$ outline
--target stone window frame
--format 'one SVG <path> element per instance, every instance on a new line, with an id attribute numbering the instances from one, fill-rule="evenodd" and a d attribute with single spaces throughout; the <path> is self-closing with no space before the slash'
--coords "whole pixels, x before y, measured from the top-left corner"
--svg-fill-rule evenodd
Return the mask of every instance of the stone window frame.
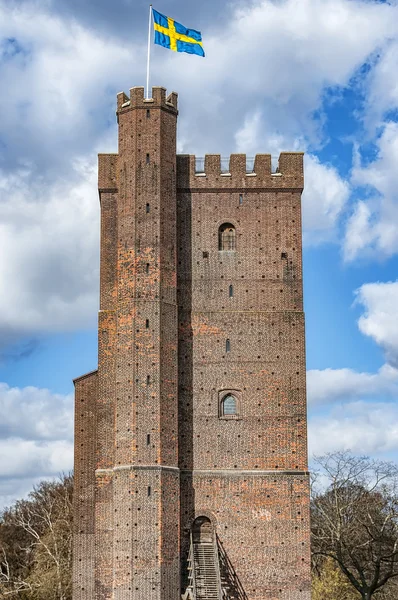
<path id="1" fill-rule="evenodd" d="M 223 220 L 218 223 L 217 232 L 217 237 L 218 253 L 225 253 L 236 254 L 237 250 L 238 242 L 238 232 L 237 227 L 233 220 Z M 221 228 L 223 227 L 232 227 L 234 231 L 233 239 L 234 243 L 233 242 L 234 248 L 229 248 L 223 249 L 222 244 L 222 235 Z"/>
<path id="2" fill-rule="evenodd" d="M 224 420 L 242 420 L 242 392 L 239 390 L 226 388 L 218 391 L 218 415 L 219 419 Z M 236 400 L 236 413 L 232 415 L 225 415 L 223 412 L 223 402 L 226 396 L 230 395 L 230 394 L 234 396 Z"/>

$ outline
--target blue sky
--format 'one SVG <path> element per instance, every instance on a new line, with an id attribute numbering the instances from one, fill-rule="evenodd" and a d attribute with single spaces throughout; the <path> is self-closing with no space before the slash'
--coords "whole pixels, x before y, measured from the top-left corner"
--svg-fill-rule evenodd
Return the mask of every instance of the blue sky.
<path id="1" fill-rule="evenodd" d="M 203 33 L 206 60 L 153 47 L 151 82 L 179 92 L 178 151 L 192 154 L 244 152 L 253 157 L 256 152 L 305 151 L 305 191 L 303 195 L 304 275 L 306 317 L 310 454 L 343 449 L 398 460 L 398 87 L 398 3 L 357 0 L 202 0 L 199 4 L 177 0 L 159 0 L 156 9 Z M 145 82 L 148 4 L 140 0 L 48 0 L 44 1 L 0 0 L 0 319 L 0 506 L 26 493 L 34 482 L 73 467 L 73 378 L 96 368 L 99 246 L 99 206 L 96 185 L 96 153 L 116 151 L 115 93 Z"/>

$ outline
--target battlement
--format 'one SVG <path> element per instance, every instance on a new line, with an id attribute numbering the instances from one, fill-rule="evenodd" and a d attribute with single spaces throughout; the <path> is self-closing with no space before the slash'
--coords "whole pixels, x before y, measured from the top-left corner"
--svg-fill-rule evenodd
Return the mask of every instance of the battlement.
<path id="1" fill-rule="evenodd" d="M 148 99 L 145 98 L 143 87 L 134 87 L 130 89 L 130 98 L 123 92 L 117 94 L 117 114 L 136 108 L 142 108 L 146 109 L 151 108 L 158 107 L 167 109 L 177 113 L 178 109 L 178 94 L 174 92 L 170 93 L 167 97 L 167 92 L 165 88 L 158 86 L 152 88 L 152 98 Z"/>
<path id="2" fill-rule="evenodd" d="M 177 155 L 177 162 L 178 188 L 182 189 L 227 188 L 286 188 L 303 189 L 303 152 L 282 152 L 279 156 L 277 167 L 273 168 L 273 157 L 269 154 L 258 154 L 252 159 L 243 154 L 232 154 L 229 159 L 221 159 L 221 155 L 207 155 L 203 158 L 198 158 L 194 155 Z"/>

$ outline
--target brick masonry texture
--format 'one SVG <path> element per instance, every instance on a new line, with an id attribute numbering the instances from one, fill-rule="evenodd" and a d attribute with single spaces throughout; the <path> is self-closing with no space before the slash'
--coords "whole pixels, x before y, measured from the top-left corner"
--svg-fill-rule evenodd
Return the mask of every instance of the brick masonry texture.
<path id="1" fill-rule="evenodd" d="M 246 155 L 231 155 L 229 173 L 221 173 L 220 155 L 206 155 L 204 173 L 195 173 L 196 157 L 176 154 L 177 94 L 167 96 L 164 88 L 153 88 L 152 100 L 145 100 L 143 88 L 132 88 L 129 96 L 118 94 L 119 154 L 99 154 L 99 188 L 101 208 L 101 255 L 98 371 L 75 380 L 75 507 L 73 600 L 177 600 L 185 589 L 190 531 L 196 516 L 208 516 L 249 600 L 310 600 L 310 547 L 304 326 L 301 245 L 301 194 L 303 187 L 303 154 L 281 153 L 278 172 L 271 173 L 271 155 L 256 155 L 253 173 L 246 174 Z M 228 222 L 236 231 L 236 250 L 219 250 L 219 228 Z M 221 402 L 228 392 L 237 399 L 237 413 L 224 417 Z"/>

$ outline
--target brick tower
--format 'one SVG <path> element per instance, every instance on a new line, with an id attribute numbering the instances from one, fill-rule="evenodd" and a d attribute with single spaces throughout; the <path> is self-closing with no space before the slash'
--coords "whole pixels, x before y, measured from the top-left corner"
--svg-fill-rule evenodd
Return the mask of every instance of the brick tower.
<path id="1" fill-rule="evenodd" d="M 119 153 L 99 156 L 99 188 L 101 208 L 101 266 L 98 370 L 75 380 L 75 510 L 73 600 L 180 600 L 181 596 L 197 600 L 310 600 L 309 499 L 306 436 L 305 354 L 301 248 L 301 194 L 303 187 L 303 154 L 281 153 L 277 172 L 272 174 L 270 154 L 257 155 L 250 173 L 245 155 L 231 155 L 227 172 L 221 168 L 220 155 L 207 155 L 201 170 L 194 156 L 176 156 L 177 96 L 153 87 L 152 99 L 145 100 L 143 88 L 133 88 L 129 96 L 118 94 Z"/>

